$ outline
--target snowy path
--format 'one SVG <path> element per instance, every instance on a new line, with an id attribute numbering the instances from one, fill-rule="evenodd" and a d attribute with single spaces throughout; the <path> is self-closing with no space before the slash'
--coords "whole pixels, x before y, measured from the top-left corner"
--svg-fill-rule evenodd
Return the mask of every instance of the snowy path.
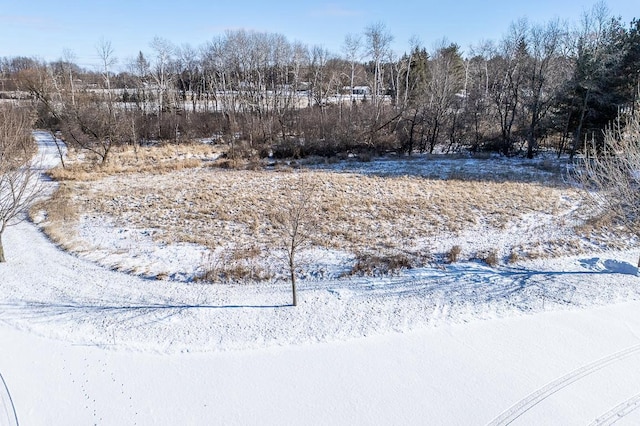
<path id="1" fill-rule="evenodd" d="M 8 263 L 0 266 L 0 368 L 22 425 L 86 424 L 460 424 L 609 424 L 614 420 L 638 424 L 640 383 L 640 309 L 638 279 L 628 262 L 598 257 L 534 264 L 530 269 L 495 270 L 476 264 L 460 264 L 445 270 L 419 270 L 408 276 L 347 281 L 302 283 L 301 306 L 290 309 L 288 287 L 278 283 L 256 287 L 199 285 L 150 280 L 111 271 L 57 249 L 30 222 L 8 229 L 5 242 Z"/>
<path id="2" fill-rule="evenodd" d="M 521 400 L 491 422 L 491 426 L 505 425 L 510 424 L 533 408 L 547 399 L 575 382 L 596 372 L 628 357 L 637 356 L 640 351 L 640 345 L 636 345 L 612 354 L 577 369 L 563 376 L 558 378 L 538 389 L 534 392 Z M 614 414 L 618 412 L 618 406 L 613 409 Z M 634 359 L 634 365 L 636 365 L 640 359 Z M 636 397 L 635 395 L 630 401 L 634 401 Z"/>

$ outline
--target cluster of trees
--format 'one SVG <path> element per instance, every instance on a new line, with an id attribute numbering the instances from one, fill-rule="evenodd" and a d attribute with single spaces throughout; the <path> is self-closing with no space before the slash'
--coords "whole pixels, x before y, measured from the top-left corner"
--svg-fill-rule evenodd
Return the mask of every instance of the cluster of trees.
<path id="1" fill-rule="evenodd" d="M 413 39 L 407 53 L 396 57 L 391 49 L 392 36 L 381 23 L 369 26 L 363 33 L 346 35 L 342 55 L 335 55 L 322 48 L 288 41 L 283 35 L 232 30 L 197 48 L 188 45 L 176 46 L 162 38 L 153 39 L 149 55 L 142 52 L 115 72 L 116 58 L 108 41 L 98 43 L 101 66 L 92 72 L 79 68 L 68 51 L 61 60 L 49 64 L 29 58 L 0 59 L 0 88 L 5 97 L 10 90 L 35 101 L 39 112 L 39 125 L 62 131 L 67 141 L 93 152 L 101 163 L 106 161 L 113 145 L 153 140 L 177 141 L 198 137 L 216 137 L 232 146 L 231 155 L 270 155 L 292 157 L 316 154 L 331 156 L 345 151 L 448 152 L 462 149 L 498 151 L 505 155 L 523 153 L 532 158 L 542 146 L 573 155 L 586 139 L 602 138 L 602 129 L 615 118 L 621 108 L 637 108 L 640 85 L 640 21 L 635 20 L 628 26 L 610 15 L 603 4 L 596 5 L 573 30 L 557 21 L 533 25 L 524 20 L 513 23 L 501 41 L 481 43 L 464 56 L 458 45 L 444 41 L 429 50 Z"/>

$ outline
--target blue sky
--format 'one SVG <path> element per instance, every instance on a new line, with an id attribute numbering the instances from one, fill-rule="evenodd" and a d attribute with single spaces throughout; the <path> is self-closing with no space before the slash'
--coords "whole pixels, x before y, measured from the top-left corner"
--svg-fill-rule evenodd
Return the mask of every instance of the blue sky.
<path id="1" fill-rule="evenodd" d="M 287 1 L 145 0 L 95 0 L 91 1 L 69 0 L 0 0 L 0 56 L 32 56 L 52 61 L 61 57 L 65 49 L 72 50 L 79 65 L 90 68 L 96 64 L 96 47 L 101 39 L 110 41 L 120 64 L 124 64 L 139 51 L 150 52 L 149 42 L 157 35 L 179 45 L 187 43 L 197 47 L 228 29 L 243 29 L 284 34 L 290 41 L 300 41 L 308 45 L 320 45 L 335 53 L 340 53 L 345 36 L 349 33 L 362 33 L 367 26 L 381 21 L 394 38 L 393 47 L 398 54 L 408 49 L 410 37 L 415 36 L 429 49 L 442 38 L 459 44 L 463 51 L 469 51 L 469 46 L 483 40 L 498 40 L 507 30 L 510 23 L 526 16 L 531 23 L 544 22 L 557 18 L 573 23 L 578 22 L 583 12 L 591 8 L 596 1 L 559 0 L 511 1 L 494 0 L 386 1 L 374 0 L 352 1 Z M 638 0 L 619 0 L 606 2 L 613 16 L 621 16 L 625 23 L 640 15 Z"/>

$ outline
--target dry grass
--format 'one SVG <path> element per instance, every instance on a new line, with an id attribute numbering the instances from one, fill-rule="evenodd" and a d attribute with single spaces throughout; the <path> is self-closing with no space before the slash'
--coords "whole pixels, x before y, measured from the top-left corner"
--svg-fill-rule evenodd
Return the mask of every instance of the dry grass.
<path id="1" fill-rule="evenodd" d="M 460 245 L 454 245 L 447 253 L 446 255 L 446 259 L 447 263 L 455 263 L 459 260 L 462 249 Z"/>
<path id="2" fill-rule="evenodd" d="M 414 266 L 412 260 L 408 255 L 402 253 L 390 254 L 392 255 L 382 256 L 367 254 L 359 254 L 357 257 L 356 262 L 351 272 L 354 275 L 360 275 L 379 276 L 394 273 L 402 269 L 408 269 Z"/>
<path id="3" fill-rule="evenodd" d="M 507 261 L 509 264 L 513 264 L 518 262 L 521 258 L 521 255 L 516 250 L 512 249 L 509 254 Z"/>
<path id="4" fill-rule="evenodd" d="M 54 180 L 79 181 L 85 181 L 98 180 L 109 176 L 136 172 L 143 173 L 160 174 L 200 167 L 206 164 L 210 164 L 218 159 L 223 151 L 219 146 L 200 143 L 187 143 L 178 145 L 139 146 L 141 147 L 124 146 L 115 148 L 111 153 L 106 164 L 97 166 L 91 157 L 86 157 L 86 152 L 79 156 L 73 149 L 68 152 L 68 160 L 65 168 L 60 167 L 50 170 L 49 174 Z"/>
<path id="5" fill-rule="evenodd" d="M 210 282 L 251 282 L 267 280 L 271 278 L 272 274 L 264 268 L 261 264 L 262 251 L 256 246 L 231 248 L 216 256 L 210 255 L 204 266 L 204 272 L 195 279 Z"/>
<path id="6" fill-rule="evenodd" d="M 587 218 L 584 223 L 577 228 L 577 231 L 584 235 L 588 237 L 595 233 L 597 233 L 603 229 L 609 228 L 615 226 L 616 220 L 615 216 L 610 212 L 594 212 L 594 214 Z"/>
<path id="7" fill-rule="evenodd" d="M 490 250 L 486 252 L 480 253 L 477 257 L 489 266 L 494 268 L 499 265 L 500 261 L 500 259 L 497 250 L 493 249 L 495 250 Z"/>
<path id="8" fill-rule="evenodd" d="M 73 192 L 74 217 L 83 214 L 112 216 L 118 224 L 130 227 L 160 229 L 160 238 L 167 243 L 180 241 L 198 243 L 213 249 L 230 245 L 254 246 L 264 250 L 280 245 L 278 228 L 272 221 L 278 206 L 283 204 L 302 174 L 310 182 L 318 182 L 318 228 L 313 241 L 318 246 L 345 250 L 355 253 L 388 255 L 421 247 L 427 238 L 445 234 L 453 235 L 480 224 L 502 229 L 511 221 L 527 213 L 564 211 L 569 208 L 569 202 L 563 199 L 561 190 L 531 183 L 443 181 L 411 177 L 381 177 L 316 171 L 311 172 L 228 170 L 216 168 L 196 168 L 162 173 L 120 173 L 97 180 L 68 182 L 66 191 Z M 55 209 L 61 195 L 68 198 L 66 192 L 53 198 L 51 208 Z"/>
<path id="9" fill-rule="evenodd" d="M 258 266 L 267 252 L 283 245 L 282 233 L 274 219 L 302 179 L 314 185 L 318 196 L 314 209 L 317 213 L 312 241 L 313 245 L 357 253 L 356 272 L 369 273 L 423 264 L 429 256 L 421 255 L 428 241 L 443 236 L 455 236 L 470 230 L 492 228 L 505 231 L 527 215 L 535 212 L 557 216 L 549 226 L 568 227 L 566 215 L 578 200 L 577 194 L 569 189 L 531 182 L 453 180 L 433 180 L 415 176 L 387 177 L 320 171 L 293 170 L 289 167 L 276 167 L 275 171 L 253 170 L 247 162 L 243 171 L 223 166 L 238 167 L 220 159 L 219 147 L 197 143 L 137 148 L 125 147 L 113 152 L 109 164 L 95 168 L 87 158 L 76 158 L 72 152 L 67 169 L 55 169 L 50 175 L 62 182 L 59 190 L 50 200 L 33 210 L 47 210 L 45 230 L 55 241 L 64 246 L 72 245 L 74 223 L 81 215 L 110 216 L 116 225 L 157 230 L 156 237 L 166 243 L 189 242 L 203 245 L 222 254 L 204 266 L 205 274 L 220 279 L 246 278 L 257 279 L 267 273 Z M 612 224 L 606 217 L 588 222 L 577 230 L 575 238 L 542 242 L 536 241 L 512 248 L 511 253 L 503 253 L 509 262 L 530 258 L 574 254 L 582 251 L 581 234 L 604 241 L 603 230 Z M 455 262 L 460 258 L 461 246 L 455 245 L 443 255 L 446 261 Z M 478 254 L 489 264 L 498 264 L 498 252 Z"/>
<path id="10" fill-rule="evenodd" d="M 42 222 L 42 228 L 52 241 L 64 248 L 70 250 L 74 250 L 78 248 L 74 240 L 75 235 L 74 224 L 78 219 L 80 214 L 80 209 L 73 201 L 73 191 L 83 187 L 62 182 L 50 199 L 36 203 L 30 210 L 30 219 L 36 222 Z M 44 218 L 37 218 L 42 212 L 46 213 Z"/>

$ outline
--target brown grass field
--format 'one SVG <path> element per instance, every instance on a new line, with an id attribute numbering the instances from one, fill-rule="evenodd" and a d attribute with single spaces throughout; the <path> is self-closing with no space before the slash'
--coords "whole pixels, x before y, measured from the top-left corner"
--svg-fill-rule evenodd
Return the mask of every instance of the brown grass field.
<path id="1" fill-rule="evenodd" d="M 580 201 L 579 193 L 569 188 L 533 182 L 503 182 L 460 180 L 437 180 L 414 176 L 383 177 L 350 173 L 284 168 L 272 170 L 241 170 L 215 167 L 219 152 L 212 146 L 197 144 L 185 146 L 148 148 L 115 152 L 109 165 L 96 169 L 73 156 L 66 169 L 55 169 L 51 174 L 61 185 L 53 197 L 34 209 L 48 211 L 44 229 L 55 241 L 73 250 L 74 226 L 82 216 L 111 218 L 117 226 L 156 230 L 155 238 L 165 243 L 182 242 L 196 243 L 212 249 L 239 248 L 255 257 L 282 245 L 282 233 L 274 219 L 303 183 L 306 188 L 313 187 L 314 229 L 312 239 L 314 246 L 347 251 L 358 256 L 393 256 L 401 253 L 418 262 L 424 262 L 432 256 L 430 242 L 475 230 L 490 229 L 503 231 L 527 216 L 539 214 L 553 219 L 545 226 L 577 229 L 569 214 Z M 509 259 L 579 253 L 583 236 L 576 233 L 574 237 L 555 241 L 532 241 L 530 245 L 497 249 L 510 252 Z M 595 235 L 598 227 L 590 227 L 589 233 Z M 495 251 L 484 255 L 495 257 Z M 583 221 L 580 230 L 585 233 Z"/>

